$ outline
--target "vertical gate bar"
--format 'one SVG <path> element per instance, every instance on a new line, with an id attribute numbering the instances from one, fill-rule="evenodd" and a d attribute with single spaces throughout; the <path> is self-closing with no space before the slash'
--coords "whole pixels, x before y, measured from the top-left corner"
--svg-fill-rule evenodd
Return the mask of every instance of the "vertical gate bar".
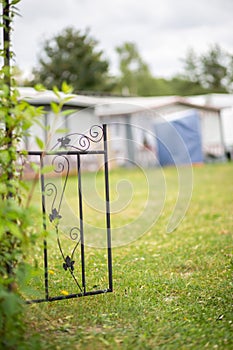
<path id="1" fill-rule="evenodd" d="M 82 189 L 81 169 L 81 167 L 80 154 L 77 154 L 77 162 L 78 182 L 78 187 L 79 207 L 79 211 L 80 227 L 80 231 L 81 251 L 81 259 L 82 279 L 82 285 L 84 290 L 84 294 L 86 293 L 86 289 L 85 270 L 85 258 L 84 239 L 83 220 L 83 208 Z"/>
<path id="2" fill-rule="evenodd" d="M 44 164 L 43 159 L 43 155 L 41 152 L 40 157 L 40 167 L 41 173 L 40 177 L 41 181 L 41 187 L 42 203 L 42 207 L 43 225 L 43 229 L 46 230 L 47 229 L 46 220 L 46 216 L 45 197 L 45 184 L 43 170 Z M 48 276 L 48 265 L 47 246 L 47 242 L 45 238 L 44 241 L 44 275 L 45 293 L 45 297 L 47 301 L 49 298 Z"/>
<path id="3" fill-rule="evenodd" d="M 108 155 L 107 134 L 107 127 L 105 123 L 103 126 L 104 146 L 104 159 L 105 179 L 105 189 L 106 209 L 106 216 L 107 236 L 107 241 L 108 261 L 108 268 L 109 286 L 109 290 L 113 292 L 112 271 L 112 258 L 111 237 L 111 231 L 110 210 L 110 205 L 109 184 L 109 178 L 108 159 Z"/>

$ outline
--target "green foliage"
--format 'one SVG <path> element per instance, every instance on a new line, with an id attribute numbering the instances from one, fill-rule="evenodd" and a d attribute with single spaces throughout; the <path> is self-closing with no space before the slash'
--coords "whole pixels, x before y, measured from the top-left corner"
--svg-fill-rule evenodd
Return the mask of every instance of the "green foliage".
<path id="1" fill-rule="evenodd" d="M 213 87 L 207 84 L 203 84 L 197 75 L 196 66 L 197 68 L 197 63 L 194 59 L 193 52 L 189 53 L 186 63 L 185 69 L 189 74 L 174 77 L 170 79 L 160 78 L 154 77 L 151 73 L 148 65 L 144 61 L 141 56 L 135 43 L 125 42 L 124 44 L 116 48 L 118 54 L 119 62 L 120 77 L 118 79 L 118 83 L 115 88 L 115 92 L 121 93 L 129 95 L 148 96 L 182 95 L 180 96 L 202 94 L 212 92 Z M 211 69 L 205 62 L 206 71 L 206 75 L 209 68 L 209 79 L 211 79 L 211 74 L 216 75 L 215 69 Z"/>
<path id="2" fill-rule="evenodd" d="M 4 34 L 4 46 L 1 52 L 1 59 L 5 62 L 0 71 L 0 179 L 0 290 L 0 349 L 26 349 L 27 347 L 24 341 L 25 334 L 24 313 L 24 309 L 16 281 L 17 274 L 19 263 L 23 262 L 29 247 L 33 246 L 37 237 L 37 232 L 34 225 L 35 216 L 33 211 L 26 207 L 22 204 L 25 194 L 25 187 L 21 180 L 23 169 L 25 151 L 19 151 L 24 136 L 28 135 L 29 129 L 32 124 L 35 120 L 42 112 L 41 108 L 34 108 L 24 101 L 21 100 L 13 78 L 13 70 L 10 65 L 10 60 L 13 56 L 10 45 L 10 33 L 14 16 L 17 12 L 15 6 L 19 1 L 2 1 L 3 13 L 1 20 Z"/>
<path id="3" fill-rule="evenodd" d="M 232 91 L 233 85 L 233 55 L 226 52 L 218 45 L 213 45 L 215 46 L 210 47 L 206 54 L 198 55 L 192 49 L 188 51 L 186 58 L 184 60 L 184 77 L 188 80 L 195 83 L 199 84 L 200 86 L 210 90 L 212 92 L 228 92 Z"/>
<path id="4" fill-rule="evenodd" d="M 0 195 L 1 199 L 0 204 L 0 340 L 0 347 L 6 349 L 24 349 L 20 345 L 24 336 L 23 308 L 16 282 L 15 281 L 17 272 L 18 264 L 24 260 L 25 255 L 30 247 L 34 244 L 38 234 L 34 225 L 35 216 L 32 210 L 22 205 L 23 200 L 27 192 L 24 185 L 21 180 L 25 151 L 17 152 L 24 136 L 28 134 L 28 130 L 37 114 L 37 110 L 26 103 L 22 101 L 18 101 L 18 91 L 14 88 L 9 89 L 1 80 L 2 93 L 0 97 L 0 122 L 1 126 L 0 135 Z"/>
<path id="5" fill-rule="evenodd" d="M 207 53 L 199 56 L 191 48 L 184 59 L 184 73 L 173 77 L 169 79 L 161 78 L 152 75 L 149 66 L 143 59 L 136 44 L 132 42 L 125 42 L 116 48 L 118 58 L 120 75 L 115 77 L 110 77 L 108 72 L 109 64 L 103 57 L 103 51 L 96 51 L 97 41 L 90 36 L 88 31 L 83 33 L 72 28 L 66 28 L 59 34 L 50 39 L 45 41 L 38 67 L 33 70 L 35 78 L 30 84 L 41 83 L 47 88 L 52 89 L 55 85 L 61 90 L 63 81 L 66 81 L 73 86 L 75 92 L 82 91 L 89 92 L 93 91 L 102 92 L 111 92 L 126 95 L 151 96 L 174 95 L 188 95 L 201 94 L 215 92 L 231 92 L 233 88 L 233 55 L 226 52 L 218 45 L 211 46 Z"/>
<path id="6" fill-rule="evenodd" d="M 181 76 L 176 76 L 169 80 L 166 80 L 166 83 L 167 89 L 170 89 L 171 93 L 169 94 L 174 95 L 186 96 L 202 94 L 211 93 L 211 90 L 203 87 L 200 83 L 191 81 Z"/>
<path id="7" fill-rule="evenodd" d="M 0 73 L 1 78 L 0 83 L 1 90 L 0 101 L 0 193 L 1 200 L 0 203 L 0 348 L 9 349 L 33 349 L 40 348 L 38 340 L 32 337 L 28 346 L 25 336 L 26 328 L 24 314 L 25 311 L 21 295 L 21 290 L 18 286 L 18 280 L 23 281 L 22 271 L 27 272 L 25 264 L 25 259 L 29 251 L 33 252 L 38 239 L 43 237 L 44 233 L 38 223 L 38 210 L 29 205 L 34 187 L 34 183 L 30 184 L 32 189 L 22 180 L 22 176 L 27 153 L 25 150 L 19 150 L 22 145 L 23 138 L 29 134 L 29 130 L 32 124 L 36 122 L 43 114 L 43 109 L 40 107 L 36 108 L 21 100 L 18 91 L 11 78 L 11 70 L 3 69 Z M 52 102 L 51 109 L 57 118 L 63 113 L 62 108 L 65 102 L 70 99 L 73 95 L 65 95 L 72 93 L 72 88 L 66 83 L 62 83 L 62 93 L 55 86 L 53 90 L 58 102 Z M 36 142 L 41 149 L 46 149 L 42 140 L 36 136 Z M 38 174 L 39 169 L 38 164 L 31 165 Z M 51 167 L 44 167 L 44 171 L 51 171 Z M 11 85 L 5 84 L 7 71 L 7 80 Z M 37 89 L 43 89 L 43 86 L 38 86 Z"/>
<path id="8" fill-rule="evenodd" d="M 19 297 L 14 293 L 10 293 L 6 287 L 1 286 L 0 291 L 0 345 L 2 349 L 16 349 L 16 347 L 20 348 L 20 344 L 22 344 L 24 336 L 24 329 L 22 319 L 22 302 Z"/>
<path id="9" fill-rule="evenodd" d="M 103 52 L 96 49 L 98 42 L 89 35 L 89 31 L 81 32 L 70 27 L 65 29 L 59 34 L 50 39 L 46 40 L 42 49 L 42 54 L 39 60 L 39 66 L 33 72 L 35 76 L 33 83 L 42 83 L 46 88 L 51 89 L 56 85 L 60 90 L 65 81 L 73 87 L 76 92 L 81 90 L 86 91 L 105 91 L 111 89 L 111 84 L 109 84 L 108 67 L 108 62 L 103 57 Z"/>
<path id="10" fill-rule="evenodd" d="M 119 58 L 119 67 L 121 75 L 119 81 L 119 86 L 121 89 L 123 94 L 138 95 L 147 94 L 150 89 L 153 79 L 150 72 L 148 65 L 144 62 L 141 56 L 135 43 L 130 42 L 126 42 L 120 46 L 115 49 L 118 54 Z"/>

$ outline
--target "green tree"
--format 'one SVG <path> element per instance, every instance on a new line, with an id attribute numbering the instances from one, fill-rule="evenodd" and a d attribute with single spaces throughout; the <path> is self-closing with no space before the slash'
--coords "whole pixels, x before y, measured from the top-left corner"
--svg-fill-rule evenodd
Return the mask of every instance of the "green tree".
<path id="1" fill-rule="evenodd" d="M 150 71 L 149 66 L 144 61 L 141 56 L 135 43 L 129 42 L 125 42 L 120 46 L 115 49 L 117 53 L 119 58 L 119 68 L 120 72 L 119 85 L 118 85 L 121 90 L 122 94 L 137 95 L 147 95 L 151 89 L 151 85 L 153 85 L 153 78 Z"/>
<path id="2" fill-rule="evenodd" d="M 218 45 L 213 45 L 215 46 L 210 47 L 207 53 L 198 56 L 192 48 L 187 53 L 186 57 L 184 60 L 184 79 L 188 80 L 208 90 L 208 92 L 228 92 L 232 91 L 233 85 L 233 55 L 226 52 Z"/>
<path id="3" fill-rule="evenodd" d="M 192 95 L 205 94 L 211 92 L 210 90 L 202 86 L 199 82 L 186 79 L 184 77 L 177 75 L 166 81 L 168 85 L 172 95 L 187 96 Z"/>
<path id="4" fill-rule="evenodd" d="M 176 77 L 169 79 L 154 77 L 150 71 L 149 66 L 144 61 L 139 52 L 135 43 L 129 42 L 125 42 L 124 44 L 116 48 L 119 58 L 119 65 L 120 75 L 118 85 L 118 92 L 122 92 L 129 95 L 148 96 L 180 95 L 195 94 L 201 91 L 202 92 L 206 91 L 198 82 L 185 79 L 181 77 Z"/>
<path id="5" fill-rule="evenodd" d="M 33 70 L 34 78 L 33 84 L 38 83 L 42 83 L 46 88 L 50 89 L 54 86 L 56 86 L 60 89 L 63 81 L 65 81 L 74 88 L 74 92 L 81 91 L 107 91 L 111 89 L 110 79 L 108 73 L 109 64 L 103 57 L 103 52 L 96 49 L 97 41 L 90 36 L 88 29 L 83 33 L 70 27 L 68 27 L 59 34 L 48 40 L 46 40 L 42 48 L 42 53 L 39 59 L 39 66 Z"/>

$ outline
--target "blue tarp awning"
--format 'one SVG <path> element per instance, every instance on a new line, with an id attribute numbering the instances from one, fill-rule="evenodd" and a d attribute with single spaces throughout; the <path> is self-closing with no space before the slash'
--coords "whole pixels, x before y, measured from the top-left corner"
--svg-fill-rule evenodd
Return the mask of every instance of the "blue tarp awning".
<path id="1" fill-rule="evenodd" d="M 155 124 L 155 131 L 157 140 L 158 152 L 158 159 L 161 166 L 168 165 L 178 165 L 194 163 L 199 163 L 203 162 L 203 158 L 201 140 L 201 134 L 199 117 L 197 111 L 191 110 L 184 113 L 180 114 L 180 117 L 169 121 L 164 120 Z"/>

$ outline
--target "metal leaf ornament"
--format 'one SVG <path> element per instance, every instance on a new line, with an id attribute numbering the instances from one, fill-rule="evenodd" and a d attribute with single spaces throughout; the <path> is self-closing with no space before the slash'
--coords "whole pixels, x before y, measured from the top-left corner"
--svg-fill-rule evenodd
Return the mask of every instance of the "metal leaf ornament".
<path id="1" fill-rule="evenodd" d="M 58 212 L 56 208 L 54 208 L 53 207 L 52 212 L 49 216 L 50 223 L 51 222 L 52 222 L 56 219 L 58 220 L 62 218 L 62 217 Z"/>
<path id="2" fill-rule="evenodd" d="M 66 137 L 59 138 L 58 141 L 59 143 L 60 141 L 60 147 L 62 148 L 66 148 L 69 144 L 71 140 L 71 139 L 66 136 Z"/>
<path id="3" fill-rule="evenodd" d="M 68 255 L 65 259 L 65 263 L 63 263 L 63 267 L 65 271 L 66 270 L 69 268 L 72 270 L 70 271 L 74 271 L 74 266 L 73 266 L 75 262 L 76 261 L 73 261 Z"/>

